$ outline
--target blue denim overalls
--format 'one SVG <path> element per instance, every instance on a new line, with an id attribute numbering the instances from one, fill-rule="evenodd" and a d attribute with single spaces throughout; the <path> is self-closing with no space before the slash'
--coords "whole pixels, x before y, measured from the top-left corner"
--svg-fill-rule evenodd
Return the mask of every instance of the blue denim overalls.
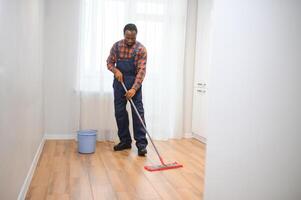
<path id="1" fill-rule="evenodd" d="M 131 144 L 132 141 L 129 130 L 129 124 L 128 113 L 126 109 L 127 100 L 125 96 L 125 92 L 120 82 L 115 78 L 114 79 L 113 85 L 114 91 L 114 96 L 115 116 L 118 128 L 118 134 L 120 142 L 124 143 Z M 135 57 L 139 49 L 135 49 L 130 59 L 120 59 L 119 55 L 119 51 L 117 47 L 117 62 L 116 67 L 122 72 L 123 76 L 124 83 L 127 89 L 131 89 L 135 81 L 136 73 Z M 138 149 L 145 148 L 148 143 L 146 137 L 146 132 L 138 118 L 132 106 L 131 105 L 133 124 L 134 134 L 134 138 L 136 141 L 136 145 Z M 142 99 L 142 85 L 136 92 L 136 93 L 132 99 L 137 108 L 138 111 L 144 121 L 145 121 L 144 116 L 144 111 Z"/>

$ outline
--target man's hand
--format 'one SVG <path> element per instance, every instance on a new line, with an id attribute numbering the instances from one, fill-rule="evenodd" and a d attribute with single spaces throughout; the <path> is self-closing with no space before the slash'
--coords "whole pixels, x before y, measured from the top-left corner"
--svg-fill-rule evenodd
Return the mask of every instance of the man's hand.
<path id="1" fill-rule="evenodd" d="M 127 91 L 125 95 L 127 99 L 131 99 L 136 93 L 136 90 L 132 88 L 131 89 Z"/>
<path id="2" fill-rule="evenodd" d="M 123 82 L 123 75 L 116 67 L 114 74 L 115 78 L 120 82 Z"/>

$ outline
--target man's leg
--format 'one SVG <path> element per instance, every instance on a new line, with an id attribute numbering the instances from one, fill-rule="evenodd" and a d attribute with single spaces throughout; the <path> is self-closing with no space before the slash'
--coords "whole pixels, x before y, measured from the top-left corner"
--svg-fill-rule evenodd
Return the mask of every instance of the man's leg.
<path id="1" fill-rule="evenodd" d="M 117 123 L 118 131 L 118 135 L 121 143 L 127 144 L 131 144 L 132 141 L 129 130 L 129 124 L 128 113 L 126 109 L 127 100 L 126 100 L 122 86 L 118 83 L 116 82 L 114 85 L 114 100 L 115 114 L 115 118 Z"/>
<path id="2" fill-rule="evenodd" d="M 136 145 L 138 149 L 138 150 L 145 149 L 148 143 L 147 139 L 146 138 L 146 131 L 140 121 L 133 107 L 131 107 L 132 112 L 133 124 L 134 133 L 134 137 L 136 141 Z M 142 99 L 142 92 L 141 88 L 140 88 L 132 99 L 145 125 L 144 112 L 144 111 Z"/>

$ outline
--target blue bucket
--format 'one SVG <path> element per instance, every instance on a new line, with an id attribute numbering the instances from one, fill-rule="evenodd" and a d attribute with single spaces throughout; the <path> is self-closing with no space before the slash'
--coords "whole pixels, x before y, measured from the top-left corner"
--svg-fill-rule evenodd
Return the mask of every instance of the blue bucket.
<path id="1" fill-rule="evenodd" d="M 78 144 L 78 152 L 81 153 L 94 153 L 95 151 L 97 130 L 79 130 L 78 132 L 77 130 Z"/>

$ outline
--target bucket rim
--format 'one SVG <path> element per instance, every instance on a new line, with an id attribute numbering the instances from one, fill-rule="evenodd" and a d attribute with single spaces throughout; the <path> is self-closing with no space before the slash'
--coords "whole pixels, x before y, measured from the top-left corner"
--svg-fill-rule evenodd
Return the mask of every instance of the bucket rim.
<path id="1" fill-rule="evenodd" d="M 84 130 L 78 130 L 77 133 L 79 135 L 88 136 L 89 135 L 93 136 L 96 135 L 97 131 L 98 130 L 90 129 L 86 129 Z"/>

